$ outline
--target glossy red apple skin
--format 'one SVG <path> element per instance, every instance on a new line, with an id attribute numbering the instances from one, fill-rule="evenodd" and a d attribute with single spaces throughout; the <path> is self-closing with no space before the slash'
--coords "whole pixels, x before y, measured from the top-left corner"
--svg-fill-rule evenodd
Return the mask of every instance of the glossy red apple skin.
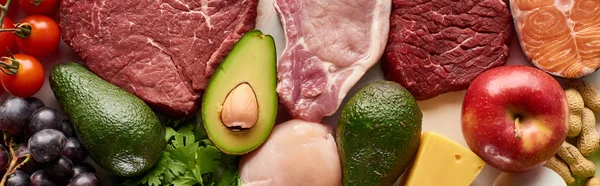
<path id="1" fill-rule="evenodd" d="M 518 172 L 531 169 L 543 163 L 554 155 L 566 138 L 568 129 L 568 107 L 565 94 L 559 83 L 549 75 L 537 68 L 522 66 L 503 66 L 486 71 L 477 77 L 471 84 L 466 93 L 462 108 L 462 129 L 463 135 L 470 149 L 480 157 L 488 164 L 504 172 Z M 520 123 L 520 132 L 516 132 L 515 120 L 518 116 Z"/>

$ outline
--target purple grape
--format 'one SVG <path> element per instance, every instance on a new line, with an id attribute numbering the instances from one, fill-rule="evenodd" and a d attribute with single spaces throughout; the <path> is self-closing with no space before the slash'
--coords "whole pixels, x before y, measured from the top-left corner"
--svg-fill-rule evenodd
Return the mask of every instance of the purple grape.
<path id="1" fill-rule="evenodd" d="M 66 119 L 61 122 L 61 130 L 66 137 L 76 137 L 76 135 L 72 127 L 70 120 Z"/>
<path id="2" fill-rule="evenodd" d="M 22 98 L 16 97 L 9 97 L 5 102 L 0 105 L 0 130 L 15 134 L 22 132 L 29 120 L 29 116 L 30 116 L 32 112 L 26 100 Z"/>
<path id="3" fill-rule="evenodd" d="M 61 119 L 59 114 L 58 111 L 52 108 L 47 107 L 43 107 L 38 109 L 34 112 L 32 114 L 30 117 L 30 121 L 28 127 L 26 131 L 26 136 L 30 136 L 44 129 L 52 129 L 61 130 Z"/>
<path id="4" fill-rule="evenodd" d="M 43 163 L 50 162 L 59 158 L 60 157 L 60 153 L 66 142 L 66 138 L 60 131 L 53 129 L 44 129 L 34 134 L 28 141 L 29 146 L 29 150 L 32 157 L 37 161 Z"/>
<path id="5" fill-rule="evenodd" d="M 73 177 L 70 181 L 68 185 L 69 186 L 95 186 L 100 185 L 99 179 L 97 178 L 95 174 L 91 173 L 84 173 Z"/>
<path id="6" fill-rule="evenodd" d="M 57 186 L 57 184 L 52 180 L 50 175 L 49 175 L 43 170 L 39 170 L 35 172 L 30 176 L 31 184 L 33 186 Z"/>
<path id="7" fill-rule="evenodd" d="M 0 145 L 0 173 L 4 173 L 6 170 L 9 164 L 9 156 L 8 152 L 4 146 Z"/>
<path id="8" fill-rule="evenodd" d="M 50 175 L 59 178 L 68 178 L 72 176 L 73 166 L 73 164 L 71 160 L 64 156 L 61 156 L 61 157 L 54 161 L 46 165 L 45 171 Z"/>
<path id="9" fill-rule="evenodd" d="M 23 156 L 27 154 L 29 154 L 29 150 L 27 144 L 25 143 L 21 143 L 17 145 L 17 149 L 15 150 L 15 154 L 18 156 Z"/>
<path id="10" fill-rule="evenodd" d="M 6 181 L 6 186 L 30 186 L 31 184 L 30 178 L 29 177 L 25 172 L 18 170 L 13 173 L 9 175 L 7 180 Z"/>
<path id="11" fill-rule="evenodd" d="M 73 161 L 71 162 L 77 163 L 82 162 L 87 156 L 87 154 L 84 148 L 78 139 L 73 137 L 69 137 L 71 138 L 68 138 L 61 152 L 61 154 Z"/>
<path id="12" fill-rule="evenodd" d="M 85 173 L 96 173 L 95 169 L 92 165 L 85 163 L 81 163 L 76 165 L 75 165 L 73 169 L 73 175 L 74 177 L 80 174 Z"/>
<path id="13" fill-rule="evenodd" d="M 30 97 L 25 99 L 27 101 L 32 112 L 35 111 L 40 108 L 45 106 L 45 104 L 38 98 L 34 97 Z"/>
<path id="14" fill-rule="evenodd" d="M 34 158 L 30 158 L 27 163 L 24 164 L 18 169 L 30 174 L 38 170 L 39 168 L 40 163 L 36 161 L 35 160 Z M 20 144 L 15 152 L 15 154 L 18 156 L 24 156 L 28 154 L 30 154 L 27 144 Z"/>

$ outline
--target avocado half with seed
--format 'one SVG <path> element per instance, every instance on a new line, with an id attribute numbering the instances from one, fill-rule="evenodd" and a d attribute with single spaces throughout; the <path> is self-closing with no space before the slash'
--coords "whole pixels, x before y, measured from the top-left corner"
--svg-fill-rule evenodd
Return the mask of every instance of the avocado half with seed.
<path id="1" fill-rule="evenodd" d="M 257 29 L 246 33 L 236 44 L 232 50 L 226 57 L 212 77 L 203 95 L 202 112 L 203 123 L 209 138 L 223 153 L 236 155 L 245 154 L 257 148 L 266 141 L 274 125 L 277 113 L 278 97 L 276 91 L 276 52 L 273 37 L 264 34 Z"/>

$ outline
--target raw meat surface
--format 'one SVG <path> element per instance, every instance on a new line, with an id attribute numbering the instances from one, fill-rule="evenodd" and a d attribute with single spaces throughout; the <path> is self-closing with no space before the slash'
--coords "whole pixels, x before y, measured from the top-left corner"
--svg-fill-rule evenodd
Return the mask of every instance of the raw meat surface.
<path id="1" fill-rule="evenodd" d="M 277 89 L 282 105 L 291 113 L 292 117 L 315 122 L 321 121 L 323 117 L 331 115 L 337 110 L 347 93 L 369 68 L 378 62 L 384 50 L 389 28 L 390 0 L 341 0 L 337 1 L 321 0 L 276 0 L 274 4 L 284 28 L 286 40 L 286 46 L 278 64 L 278 71 L 279 81 Z"/>
<path id="2" fill-rule="evenodd" d="M 60 9 L 60 24 L 63 40 L 75 50 L 85 61 L 89 69 L 104 79 L 136 95 L 157 108 L 172 116 L 188 116 L 196 110 L 195 103 L 214 71 L 242 34 L 254 28 L 257 11 L 258 0 L 114 0 L 63 0 Z"/>
<path id="3" fill-rule="evenodd" d="M 600 67 L 600 0 L 545 0 L 541 1 L 525 0 L 511 0 L 511 7 L 517 32 L 520 39 L 521 46 L 525 54 L 534 65 L 554 75 L 569 78 L 580 78 L 590 74 Z"/>
<path id="4" fill-rule="evenodd" d="M 511 15 L 505 1 L 497 0 L 465 0 L 461 1 L 443 0 L 393 0 L 393 8 L 390 20 L 390 34 L 382 66 L 385 78 L 399 83 L 409 90 L 416 99 L 422 100 L 432 98 L 442 93 L 466 89 L 475 77 L 487 70 L 505 64 L 509 55 L 509 44 L 512 33 Z"/>
<path id="5" fill-rule="evenodd" d="M 276 126 L 267 140 L 261 147 L 247 155 L 243 156 L 240 165 L 240 172 L 243 186 L 249 186 L 341 186 L 342 172 L 336 144 L 330 128 L 323 124 L 308 122 L 300 120 L 292 120 Z"/>

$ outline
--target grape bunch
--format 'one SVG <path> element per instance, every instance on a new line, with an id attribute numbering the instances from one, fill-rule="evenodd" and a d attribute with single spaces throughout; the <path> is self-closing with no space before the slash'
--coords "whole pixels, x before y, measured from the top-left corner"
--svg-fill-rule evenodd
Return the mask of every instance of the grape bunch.
<path id="1" fill-rule="evenodd" d="M 0 146 L 0 174 L 3 175 L 1 185 L 12 186 L 56 186 L 60 185 L 77 186 L 93 186 L 100 185 L 94 167 L 83 161 L 87 158 L 87 153 L 77 137 L 68 119 L 61 118 L 58 111 L 45 105 L 42 101 L 34 97 L 25 99 L 17 97 L 9 97 L 0 107 L 0 129 L 4 134 L 3 142 Z"/>

